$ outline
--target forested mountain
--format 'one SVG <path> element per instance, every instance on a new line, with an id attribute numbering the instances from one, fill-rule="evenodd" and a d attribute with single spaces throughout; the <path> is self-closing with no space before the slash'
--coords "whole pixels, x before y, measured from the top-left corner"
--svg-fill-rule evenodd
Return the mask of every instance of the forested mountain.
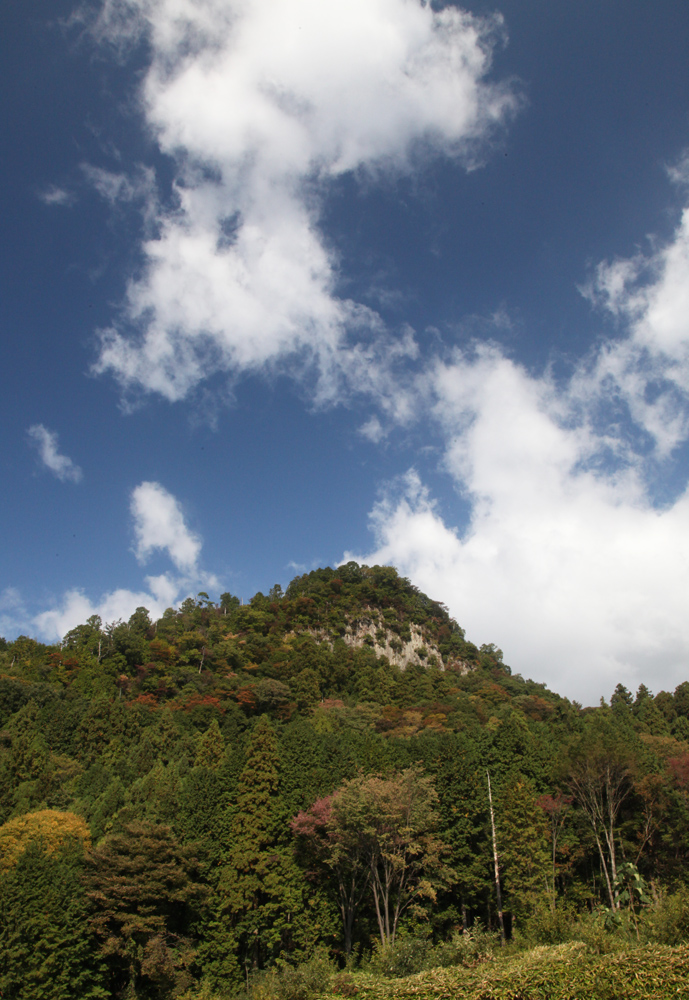
<path id="1" fill-rule="evenodd" d="M 24 636 L 0 646 L 0 992 L 6 998 L 225 996 L 249 986 L 257 973 L 285 962 L 296 964 L 326 950 L 333 961 L 350 965 L 412 937 L 438 949 L 471 925 L 500 928 L 495 873 L 497 859 L 506 937 L 551 941 L 580 913 L 600 911 L 609 922 L 634 918 L 664 893 L 683 893 L 689 854 L 689 682 L 653 696 L 642 686 L 634 697 L 621 686 L 597 709 L 585 709 L 511 672 L 498 648 L 472 645 L 445 607 L 422 594 L 392 568 L 348 564 L 307 574 L 244 605 L 227 593 L 216 604 L 204 593 L 154 622 L 142 607 L 126 622 L 106 624 L 93 617 L 51 647 Z"/>

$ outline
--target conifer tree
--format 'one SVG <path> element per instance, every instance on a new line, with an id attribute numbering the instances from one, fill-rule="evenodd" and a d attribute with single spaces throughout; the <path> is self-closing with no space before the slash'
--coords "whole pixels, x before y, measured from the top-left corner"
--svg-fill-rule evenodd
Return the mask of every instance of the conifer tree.
<path id="1" fill-rule="evenodd" d="M 506 891 L 506 907 L 513 915 L 513 919 L 520 922 L 527 917 L 535 902 L 537 896 L 547 892 L 549 864 L 546 817 L 542 809 L 538 807 L 536 794 L 532 783 L 527 779 L 521 777 L 503 789 L 497 815 L 501 853 L 501 861 Z"/>
<path id="2" fill-rule="evenodd" d="M 82 848 L 77 842 L 64 845 L 58 852 L 46 850 L 39 840 L 34 840 L 0 880 L 0 995 L 6 1000 L 93 1000 L 109 997 L 105 988 L 103 964 L 89 926 L 90 908 L 81 882 Z"/>
<path id="3" fill-rule="evenodd" d="M 191 929 L 199 908 L 206 896 L 206 889 L 195 880 L 199 864 L 190 848 L 179 845 L 168 827 L 140 822 L 125 824 L 121 832 L 107 837 L 90 855 L 87 888 L 95 910 L 92 925 L 108 960 L 111 992 L 115 996 L 143 995 L 163 999 L 191 984 L 191 977 L 188 970 L 195 957 Z"/>
<path id="4" fill-rule="evenodd" d="M 225 742 L 216 719 L 213 719 L 209 727 L 200 739 L 198 750 L 195 761 L 195 766 L 206 767 L 214 770 L 218 768 L 222 761 L 225 750 Z"/>
<path id="5" fill-rule="evenodd" d="M 309 927 L 309 904 L 303 891 L 300 873 L 294 860 L 286 814 L 280 796 L 278 744 L 273 728 L 267 716 L 261 716 L 248 742 L 244 767 L 239 777 L 234 817 L 231 828 L 231 847 L 226 859 L 218 889 L 219 903 L 214 946 L 215 957 L 208 966 L 220 972 L 219 962 L 224 963 L 224 977 L 236 978 L 238 972 L 248 978 L 250 971 L 265 967 L 281 955 L 303 951 L 315 931 Z M 223 955 L 231 939 L 239 965 L 230 970 Z M 229 930 L 224 947 L 218 933 L 223 925 L 223 917 Z"/>

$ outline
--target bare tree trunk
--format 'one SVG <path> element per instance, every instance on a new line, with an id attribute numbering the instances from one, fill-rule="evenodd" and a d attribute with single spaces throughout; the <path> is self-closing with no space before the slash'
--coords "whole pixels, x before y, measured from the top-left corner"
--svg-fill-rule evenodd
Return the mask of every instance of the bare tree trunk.
<path id="1" fill-rule="evenodd" d="M 611 865 L 612 882 L 615 883 L 617 879 L 617 872 L 615 842 L 615 821 L 619 806 L 616 801 L 614 785 L 612 778 L 610 765 L 606 765 L 605 780 L 606 799 L 607 813 L 607 824 L 604 830 L 608 847 Z"/>
<path id="2" fill-rule="evenodd" d="M 616 909 L 616 903 L 613 888 L 613 884 L 611 880 L 606 860 L 601 841 L 595 828 L 593 829 L 594 835 L 599 852 L 600 860 L 608 891 L 610 905 L 612 909 Z"/>
<path id="3" fill-rule="evenodd" d="M 384 947 L 386 943 L 385 932 L 385 926 L 383 917 L 380 906 L 378 890 L 374 881 L 372 884 L 376 913 L 382 945 Z"/>
<path id="4" fill-rule="evenodd" d="M 494 864 L 494 874 L 496 890 L 498 919 L 500 927 L 501 937 L 501 945 L 505 946 L 505 933 L 500 882 L 499 863 L 497 847 L 495 824 L 492 797 L 490 777 L 489 771 L 487 770 L 488 795 L 491 823 Z"/>
<path id="5" fill-rule="evenodd" d="M 609 895 L 610 907 L 614 910 L 620 908 L 614 893 L 617 870 L 615 840 L 615 825 L 621 806 L 631 787 L 626 766 L 618 760 L 613 759 L 607 754 L 590 754 L 571 774 L 569 784 L 580 806 L 587 816 L 599 853 Z"/>

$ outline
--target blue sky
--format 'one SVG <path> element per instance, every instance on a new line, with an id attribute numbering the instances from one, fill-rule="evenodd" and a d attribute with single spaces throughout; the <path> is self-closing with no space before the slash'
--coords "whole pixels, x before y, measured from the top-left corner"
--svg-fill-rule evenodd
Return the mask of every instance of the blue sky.
<path id="1" fill-rule="evenodd" d="M 497 642 L 513 669 L 590 704 L 618 683 L 670 689 L 689 676 L 687 439 L 689 376 L 689 7 L 669 0 L 553 3 L 549 0 L 424 6 L 416 0 L 117 0 L 80 4 L 27 2 L 2 9 L 3 144 L 0 291 L 3 520 L 0 632 L 55 639 L 93 612 L 113 621 L 143 603 L 156 613 L 200 590 L 249 596 L 308 569 L 350 557 L 392 563 L 451 611 L 475 642 Z"/>

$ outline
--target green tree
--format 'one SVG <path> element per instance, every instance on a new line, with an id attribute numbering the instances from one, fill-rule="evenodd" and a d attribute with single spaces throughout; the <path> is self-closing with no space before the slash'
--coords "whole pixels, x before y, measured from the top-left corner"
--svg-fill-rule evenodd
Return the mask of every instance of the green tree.
<path id="1" fill-rule="evenodd" d="M 472 738 L 464 734 L 453 734 L 445 742 L 436 780 L 436 787 L 439 794 L 442 820 L 442 836 L 450 848 L 449 862 L 456 874 L 456 883 L 463 926 L 468 927 L 467 908 L 478 908 L 482 899 L 490 893 L 489 865 L 491 856 L 485 776 L 482 766 L 483 760 L 478 734 Z"/>
<path id="2" fill-rule="evenodd" d="M 103 964 L 89 926 L 90 907 L 81 882 L 82 852 L 78 844 L 66 845 L 56 852 L 48 852 L 39 841 L 33 841 L 10 870 L 0 880 L 0 995 L 7 1000 L 97 1000 L 107 999 Z"/>
<path id="3" fill-rule="evenodd" d="M 103 654 L 106 636 L 103 630 L 101 618 L 96 614 L 87 619 L 86 624 L 80 625 L 66 633 L 62 641 L 62 651 L 74 651 L 87 657 L 94 657 L 99 664 Z"/>
<path id="4" fill-rule="evenodd" d="M 614 892 L 614 884 L 617 878 L 618 826 L 621 807 L 631 790 L 629 746 L 624 736 L 629 734 L 614 726 L 611 718 L 596 717 L 581 736 L 576 738 L 570 745 L 567 766 L 569 787 L 577 803 L 587 818 L 596 846 L 606 884 L 611 910 L 617 910 L 619 905 Z"/>
<path id="5" fill-rule="evenodd" d="M 110 835 L 88 857 L 87 889 L 95 911 L 92 923 L 110 970 L 110 987 L 114 996 L 144 996 L 164 1000 L 174 991 L 180 991 L 191 984 L 190 968 L 195 956 L 192 927 L 207 890 L 197 881 L 199 864 L 190 847 L 179 844 L 168 827 L 140 822 L 124 825 L 122 832 Z"/>
<path id="6" fill-rule="evenodd" d="M 199 741 L 198 750 L 195 761 L 195 766 L 205 767 L 215 770 L 219 767 L 222 762 L 225 751 L 225 742 L 216 719 L 214 719 Z"/>
<path id="7" fill-rule="evenodd" d="M 308 810 L 302 810 L 292 819 L 291 828 L 297 840 L 301 860 L 312 878 L 320 878 L 328 885 L 336 885 L 337 901 L 343 927 L 345 955 L 349 955 L 352 951 L 354 924 L 358 909 L 368 888 L 369 872 L 365 856 L 357 839 L 345 833 L 333 815 L 333 795 L 318 799 Z"/>
<path id="8" fill-rule="evenodd" d="M 500 850 L 501 871 L 504 879 L 506 902 L 506 909 L 512 913 L 514 920 L 520 922 L 528 916 L 538 896 L 546 890 L 549 867 L 549 856 L 547 834 L 547 821 L 543 810 L 539 808 L 533 784 L 527 779 L 521 777 L 503 789 L 497 807 L 497 833 Z"/>
<path id="9" fill-rule="evenodd" d="M 309 927 L 309 905 L 289 840 L 289 830 L 280 796 L 278 743 L 268 716 L 261 716 L 249 738 L 244 766 L 239 776 L 233 821 L 230 832 L 231 847 L 226 857 L 218 887 L 218 908 L 211 962 L 226 979 L 236 975 L 238 970 L 228 969 L 223 954 L 227 952 L 228 944 L 234 944 L 239 965 L 247 979 L 250 971 L 262 968 L 281 956 L 302 951 L 313 938 L 313 928 Z"/>

